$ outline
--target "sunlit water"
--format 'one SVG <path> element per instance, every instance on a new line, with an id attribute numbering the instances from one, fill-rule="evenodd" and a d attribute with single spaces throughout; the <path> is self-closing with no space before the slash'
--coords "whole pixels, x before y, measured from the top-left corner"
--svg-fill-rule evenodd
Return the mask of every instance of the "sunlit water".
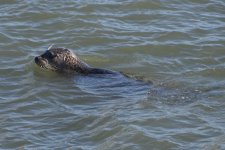
<path id="1" fill-rule="evenodd" d="M 78 149 L 89 150 L 124 149 L 128 150 L 151 149 L 157 150 L 168 149 L 204 149 L 208 150 L 225 149 L 225 29 L 225 2 L 221 0 L 138 0 L 128 0 L 124 1 L 114 0 L 99 0 L 95 1 L 87 0 L 78 1 L 68 0 L 63 1 L 23 0 L 1 0 L 0 5 L 0 138 L 0 149 Z M 44 70 L 35 65 L 33 59 L 45 51 L 51 44 L 72 49 L 80 58 L 92 66 L 109 69 L 124 73 L 130 77 L 119 75 L 114 76 L 106 75 L 97 76 L 93 75 L 88 76 L 80 75 L 74 76 L 56 73 Z"/>

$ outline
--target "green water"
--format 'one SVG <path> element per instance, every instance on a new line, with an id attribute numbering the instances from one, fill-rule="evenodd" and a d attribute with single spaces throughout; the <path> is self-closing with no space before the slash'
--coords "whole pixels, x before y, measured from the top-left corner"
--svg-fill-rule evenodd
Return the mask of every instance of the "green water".
<path id="1" fill-rule="evenodd" d="M 14 0 L 10 1 L 2 0 L 0 4 L 0 133 L 0 149 L 49 149 L 116 150 L 129 150 L 150 149 L 155 150 L 174 149 L 181 150 L 200 149 L 213 150 L 225 149 L 225 35 L 225 2 L 221 0 L 169 0 L 128 0 L 124 1 L 114 0 L 53 1 L 35 0 Z M 121 76 L 87 76 L 79 75 L 73 76 L 59 74 L 44 70 L 35 65 L 33 59 L 45 51 L 52 43 L 56 46 L 69 48 L 83 60 L 93 66 L 122 72 L 141 79 L 141 81 Z M 152 81 L 154 84 L 147 84 L 142 81 Z"/>

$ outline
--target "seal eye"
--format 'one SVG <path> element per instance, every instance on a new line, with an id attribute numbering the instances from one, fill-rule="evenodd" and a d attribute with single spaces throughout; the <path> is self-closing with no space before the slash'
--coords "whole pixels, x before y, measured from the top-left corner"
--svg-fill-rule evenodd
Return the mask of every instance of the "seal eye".
<path id="1" fill-rule="evenodd" d="M 47 51 L 45 56 L 48 58 L 52 59 L 56 56 L 51 52 Z"/>

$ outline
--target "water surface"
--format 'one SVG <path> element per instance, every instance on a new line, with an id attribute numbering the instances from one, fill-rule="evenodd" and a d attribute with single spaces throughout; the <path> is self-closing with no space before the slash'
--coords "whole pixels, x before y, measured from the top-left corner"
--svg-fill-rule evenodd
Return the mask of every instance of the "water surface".
<path id="1" fill-rule="evenodd" d="M 68 0 L 62 1 L 24 0 L 0 1 L 0 4 L 0 119 L 0 149 L 81 149 L 85 150 L 100 149 L 134 149 L 152 149 L 156 150 L 167 149 L 205 149 L 209 150 L 220 149 L 225 149 L 225 91 L 225 6 L 225 2 L 221 0 L 169 0 L 156 0 L 152 1 L 142 0 L 128 0 L 124 1 L 114 0 L 107 1 L 101 0 L 94 1 L 88 0 L 76 1 Z M 127 78 L 123 76 L 78 76 L 62 75 L 41 69 L 34 64 L 34 57 L 44 52 L 51 44 L 72 49 L 81 59 L 93 66 L 119 71 L 129 74 L 133 78 Z M 148 84 L 144 81 L 152 81 L 154 84 Z M 134 78 L 139 78 L 143 81 L 139 81 Z"/>

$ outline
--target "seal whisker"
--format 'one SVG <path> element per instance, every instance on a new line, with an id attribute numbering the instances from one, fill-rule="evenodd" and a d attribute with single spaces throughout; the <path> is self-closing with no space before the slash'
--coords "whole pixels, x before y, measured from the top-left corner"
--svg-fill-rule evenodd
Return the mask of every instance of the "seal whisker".
<path id="1" fill-rule="evenodd" d="M 51 44 L 48 48 L 47 50 L 50 50 L 54 45 L 55 44 Z"/>

